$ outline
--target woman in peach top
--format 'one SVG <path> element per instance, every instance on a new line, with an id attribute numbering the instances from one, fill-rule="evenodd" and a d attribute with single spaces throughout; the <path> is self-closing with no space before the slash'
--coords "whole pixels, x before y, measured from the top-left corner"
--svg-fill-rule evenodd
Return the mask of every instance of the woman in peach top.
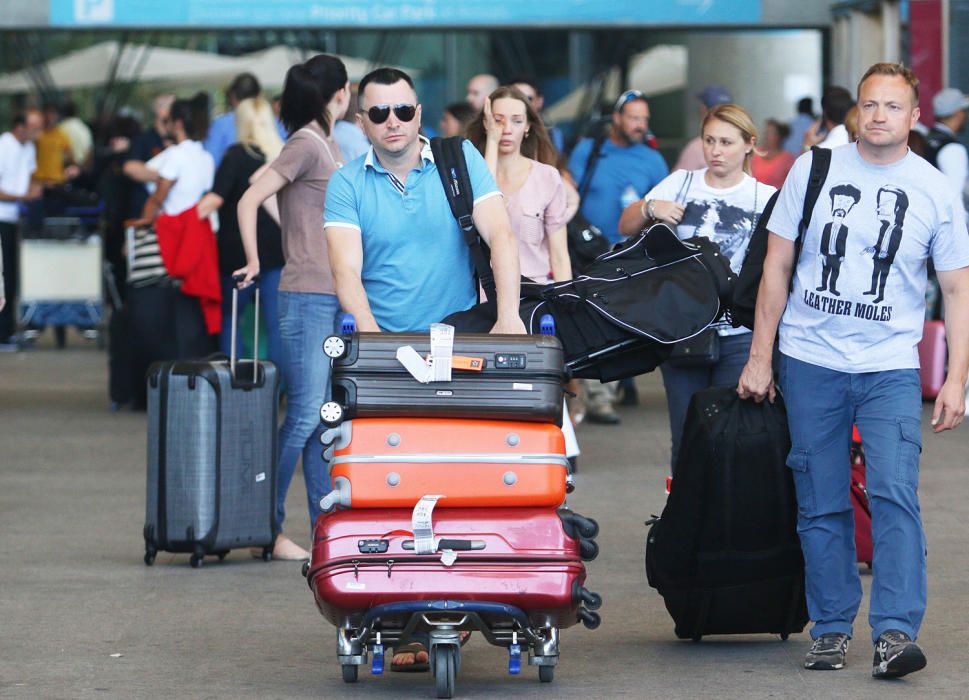
<path id="1" fill-rule="evenodd" d="M 543 123 L 522 92 L 513 87 L 499 87 L 485 102 L 483 112 L 468 126 L 467 137 L 483 155 L 503 195 L 511 224 L 519 240 L 521 274 L 537 282 L 566 281 L 572 277 L 567 241 L 566 225 L 574 210 L 569 211 L 566 186 L 556 166 L 557 154 Z M 563 422 L 567 454 L 574 469 L 579 450 L 572 424 L 566 409 Z"/>
<path id="2" fill-rule="evenodd" d="M 569 280 L 572 275 L 567 244 L 567 198 L 565 185 L 556 167 L 556 153 L 544 125 L 523 94 L 515 87 L 500 87 L 485 102 L 483 113 L 469 125 L 467 136 L 483 155 L 504 197 L 511 224 L 519 239 L 520 262 L 522 275 L 539 282 Z"/>

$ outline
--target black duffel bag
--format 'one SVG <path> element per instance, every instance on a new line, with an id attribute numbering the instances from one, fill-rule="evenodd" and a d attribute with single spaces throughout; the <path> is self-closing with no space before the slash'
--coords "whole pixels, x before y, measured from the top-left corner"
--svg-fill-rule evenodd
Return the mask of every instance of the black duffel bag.
<path id="1" fill-rule="evenodd" d="M 565 350 L 566 365 L 576 377 L 608 381 L 650 372 L 663 362 L 678 341 L 695 336 L 726 312 L 734 276 L 716 244 L 702 237 L 681 242 L 668 226 L 658 223 L 597 258 L 582 274 L 567 282 L 521 285 L 520 314 L 528 333 L 541 333 L 541 319 L 547 314 L 554 320 L 555 331 Z M 461 332 L 488 332 L 496 320 L 496 306 L 489 301 L 443 319 Z"/>

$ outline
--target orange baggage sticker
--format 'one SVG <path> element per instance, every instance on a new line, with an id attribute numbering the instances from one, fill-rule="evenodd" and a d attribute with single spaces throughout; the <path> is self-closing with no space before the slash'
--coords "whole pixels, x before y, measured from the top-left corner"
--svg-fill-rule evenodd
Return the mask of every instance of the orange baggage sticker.
<path id="1" fill-rule="evenodd" d="M 456 355 L 452 357 L 452 369 L 479 372 L 484 371 L 486 364 L 485 358 L 479 357 L 472 357 Z"/>

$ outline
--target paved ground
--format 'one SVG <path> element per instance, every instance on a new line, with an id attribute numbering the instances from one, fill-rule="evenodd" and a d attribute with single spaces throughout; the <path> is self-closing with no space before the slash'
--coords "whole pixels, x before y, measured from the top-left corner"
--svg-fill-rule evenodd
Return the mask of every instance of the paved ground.
<path id="1" fill-rule="evenodd" d="M 318 614 L 296 563 L 254 561 L 242 552 L 192 571 L 185 555 L 160 555 L 153 569 L 142 565 L 145 453 L 145 415 L 107 410 L 105 355 L 76 338 L 64 352 L 47 347 L 0 357 L 0 698 L 310 698 L 433 697 L 430 676 L 371 676 L 364 671 L 357 686 L 343 686 L 335 659 L 334 631 Z M 563 631 L 562 657 L 553 686 L 539 685 L 534 668 L 509 678 L 504 653 L 475 638 L 466 649 L 457 692 L 462 697 L 784 698 L 966 697 L 969 570 L 966 548 L 969 501 L 966 470 L 969 430 L 925 440 L 922 501 L 928 531 L 930 602 L 922 639 L 930 668 L 901 682 L 877 682 L 869 679 L 871 655 L 866 625 L 862 623 L 845 671 L 831 673 L 807 672 L 799 668 L 809 637 L 798 634 L 785 643 L 765 635 L 705 640 L 699 644 L 677 641 L 659 595 L 647 587 L 643 566 L 644 518 L 661 510 L 668 437 L 661 385 L 655 375 L 640 379 L 642 406 L 624 410 L 620 427 L 581 426 L 582 456 L 579 488 L 570 504 L 601 522 L 601 557 L 590 565 L 590 585 L 604 596 L 603 625 L 594 632 L 578 627 Z M 303 491 L 293 488 L 288 512 L 302 515 Z M 300 532 L 308 523 L 296 516 L 289 531 Z"/>

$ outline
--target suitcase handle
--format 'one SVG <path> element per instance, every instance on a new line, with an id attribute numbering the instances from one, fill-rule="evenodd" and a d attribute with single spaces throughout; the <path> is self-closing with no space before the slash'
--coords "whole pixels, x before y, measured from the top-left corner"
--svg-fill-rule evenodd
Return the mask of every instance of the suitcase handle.
<path id="1" fill-rule="evenodd" d="M 438 543 L 438 551 L 448 550 L 459 551 L 479 551 L 486 549 L 486 542 L 479 540 L 445 539 L 440 539 Z M 402 549 L 410 551 L 415 549 L 415 545 L 414 540 L 406 540 L 402 542 Z"/>
<path id="2" fill-rule="evenodd" d="M 230 372 L 232 379 L 236 380 L 237 346 L 238 298 L 239 287 L 234 284 L 232 288 L 232 308 L 230 348 Z M 254 331 L 253 354 L 253 372 L 252 381 L 255 385 L 258 381 L 258 339 L 259 335 L 260 291 L 257 285 L 255 292 Z M 239 274 L 232 277 L 233 282 L 242 282 L 245 278 L 245 274 Z M 258 275 L 251 279 L 254 283 L 259 281 Z"/>

